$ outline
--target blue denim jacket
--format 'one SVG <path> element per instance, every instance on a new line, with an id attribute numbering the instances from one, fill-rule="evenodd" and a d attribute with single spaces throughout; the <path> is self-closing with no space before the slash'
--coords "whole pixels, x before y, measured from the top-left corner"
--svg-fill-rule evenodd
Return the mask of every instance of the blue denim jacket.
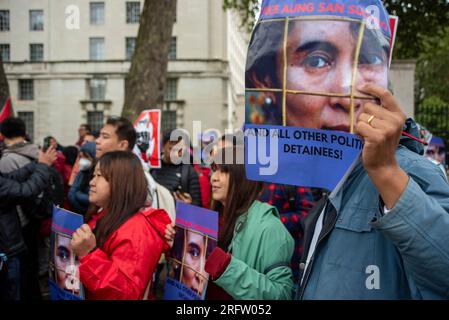
<path id="1" fill-rule="evenodd" d="M 410 177 L 408 185 L 395 206 L 387 215 L 383 215 L 382 204 L 378 193 L 360 162 L 359 162 L 343 187 L 330 201 L 335 208 L 337 213 L 335 225 L 328 235 L 318 245 L 310 265 L 310 273 L 304 277 L 303 287 L 298 287 L 296 298 L 309 299 L 449 299 L 449 186 L 440 169 L 426 159 L 403 146 L 399 146 L 396 157 L 400 166 Z"/>

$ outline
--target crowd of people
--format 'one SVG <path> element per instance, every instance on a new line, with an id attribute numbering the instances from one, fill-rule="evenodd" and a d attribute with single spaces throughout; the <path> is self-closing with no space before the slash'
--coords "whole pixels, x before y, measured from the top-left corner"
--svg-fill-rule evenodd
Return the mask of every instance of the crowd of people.
<path id="1" fill-rule="evenodd" d="M 398 101 L 389 90 L 388 76 L 391 33 L 385 29 L 368 29 L 359 35 L 361 23 L 353 17 L 323 21 L 322 16 L 318 25 L 314 19 L 269 20 L 256 26 L 249 48 L 246 81 L 249 92 L 248 124 L 279 125 L 356 133 L 365 144 L 359 157 L 334 191 L 260 182 L 247 179 L 246 166 L 237 160 L 245 145 L 233 135 L 226 135 L 215 141 L 200 141 L 208 152 L 200 152 L 212 160 L 200 164 L 178 163 L 173 157 L 189 159 L 193 154 L 189 145 L 182 137 L 173 140 L 171 132 L 164 132 L 162 139 L 162 168 L 149 170 L 133 151 L 138 136 L 130 120 L 120 117 L 110 117 L 97 135 L 93 135 L 88 125 L 80 125 L 78 141 L 73 146 L 63 147 L 51 136 L 45 138 L 41 148 L 29 140 L 23 120 L 9 117 L 0 124 L 2 141 L 0 163 L 0 298 L 12 300 L 45 298 L 49 294 L 46 284 L 49 267 L 52 208 L 56 205 L 82 215 L 85 223 L 72 234 L 70 246 L 79 265 L 79 277 L 87 299 L 151 299 L 163 288 L 164 270 L 168 268 L 165 257 L 176 238 L 176 203 L 181 202 L 217 211 L 219 216 L 217 246 L 212 249 L 197 274 L 209 279 L 205 299 L 235 300 L 348 299 L 449 299 L 449 185 L 444 171 L 424 156 L 424 149 L 417 125 L 405 115 Z M 204 293 L 204 280 L 189 280 L 192 291 Z M 187 259 L 195 259 L 203 246 L 199 244 Z M 381 2 L 372 0 L 380 10 L 385 11 Z M 215 143 L 215 148 L 207 148 L 208 143 Z M 196 277 L 186 272 L 183 277 Z"/>
<path id="2" fill-rule="evenodd" d="M 167 249 L 168 241 L 165 237 L 165 230 L 173 225 L 176 216 L 175 203 L 179 201 L 206 208 L 213 208 L 228 218 L 229 222 L 220 221 L 221 226 L 228 235 L 223 248 L 230 244 L 232 231 L 239 212 L 249 210 L 255 200 L 259 203 L 253 210 L 263 215 L 263 220 L 281 219 L 276 225 L 295 253 L 292 259 L 283 257 L 286 261 L 285 268 L 290 269 L 291 262 L 297 278 L 300 255 L 302 251 L 302 220 L 313 206 L 318 196 L 311 189 L 271 184 L 253 183 L 245 180 L 244 165 L 227 165 L 226 170 L 232 173 L 230 192 L 223 187 L 218 188 L 218 169 L 205 164 L 173 164 L 170 155 L 173 149 L 182 140 L 170 141 L 171 131 L 165 132 L 162 139 L 162 168 L 146 171 L 132 151 L 136 142 L 136 132 L 131 122 L 121 117 L 110 117 L 97 136 L 92 134 L 88 125 L 82 124 L 79 129 L 79 140 L 73 146 L 63 147 L 51 136 L 45 138 L 41 146 L 31 142 L 27 135 L 24 122 L 18 118 L 9 118 L 1 123 L 0 130 L 3 139 L 0 171 L 3 181 L 0 194 L 2 201 L 0 222 L 2 226 L 0 248 L 7 258 L 1 271 L 2 299 L 48 299 L 49 291 L 47 283 L 49 266 L 52 206 L 56 205 L 84 216 L 86 224 L 74 234 L 72 242 L 73 251 L 80 261 L 80 276 L 86 288 L 86 298 L 121 298 L 138 299 L 160 290 L 164 279 L 157 281 L 167 262 L 160 257 Z M 222 137 L 219 144 L 221 148 L 242 148 L 231 135 Z M 125 233 L 134 239 L 119 249 L 110 243 L 112 238 L 117 242 Z M 226 210 L 224 201 L 218 194 L 231 199 Z M 121 257 L 125 252 L 127 256 L 132 252 L 136 253 L 131 260 Z M 130 269 L 130 277 L 121 275 L 120 270 Z M 114 279 L 102 279 L 115 273 Z M 153 279 L 150 291 L 146 288 Z M 185 148 L 179 152 L 192 152 Z M 213 140 L 205 141 L 204 147 Z M 91 251 L 98 247 L 104 250 Z M 215 296 L 212 288 L 209 295 Z M 283 221 L 287 228 L 281 227 Z M 105 272 L 109 268 L 115 271 Z"/>
<path id="3" fill-rule="evenodd" d="M 354 297 L 369 298 L 372 292 L 361 287 L 365 274 L 357 269 L 368 263 L 389 266 L 380 284 L 388 289 L 379 297 L 398 298 L 424 298 L 447 297 L 447 275 L 445 251 L 449 188 L 436 166 L 418 154 L 422 148 L 414 139 L 401 139 L 395 158 L 405 169 L 405 189 L 399 192 L 395 188 L 400 178 L 376 181 L 379 176 L 369 179 L 362 163 L 357 166 L 346 183 L 341 196 L 330 200 L 327 194 L 319 190 L 251 181 L 246 179 L 245 166 L 235 161 L 244 146 L 232 135 L 222 136 L 211 153 L 212 165 L 173 164 L 170 155 L 181 139 L 170 141 L 170 132 L 165 132 L 162 141 L 162 168 L 147 171 L 133 151 L 136 140 L 136 132 L 131 122 L 123 118 L 111 117 L 96 137 L 91 134 L 87 125 L 81 125 L 79 142 L 75 146 L 61 147 L 53 137 L 47 137 L 41 147 L 29 141 L 23 121 L 18 118 L 9 118 L 1 123 L 0 130 L 3 140 L 2 155 L 0 159 L 0 227 L 0 250 L 7 259 L 1 266 L 1 299 L 48 299 L 49 239 L 53 204 L 83 215 L 86 223 L 73 234 L 70 246 L 80 263 L 79 274 L 88 299 L 149 299 L 164 285 L 159 278 L 167 262 L 161 256 L 167 253 L 175 235 L 176 200 L 212 209 L 220 213 L 218 246 L 210 254 L 204 267 L 210 278 L 206 299 L 273 299 Z M 226 163 L 222 157 L 228 152 L 234 155 L 232 163 Z M 313 263 L 319 271 L 311 274 L 307 267 Z M 324 230 L 331 235 L 329 241 L 323 241 Z M 317 238 L 317 220 L 323 224 Z M 187 148 L 181 148 L 178 152 L 192 152 Z M 418 264 L 427 259 L 433 264 Z M 373 217 L 374 207 L 381 208 Z M 366 251 L 376 255 L 374 261 Z M 363 220 L 355 217 L 364 214 Z M 395 145 L 389 151 L 394 154 Z M 410 133 L 419 135 L 410 128 Z M 438 269 L 441 273 L 429 272 Z M 340 276 L 345 282 L 337 281 Z"/>

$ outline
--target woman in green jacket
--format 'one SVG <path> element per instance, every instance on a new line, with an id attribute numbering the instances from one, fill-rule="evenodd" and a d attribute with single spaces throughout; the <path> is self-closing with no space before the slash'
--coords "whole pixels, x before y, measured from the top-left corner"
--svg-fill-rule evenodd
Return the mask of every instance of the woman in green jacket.
<path id="1" fill-rule="evenodd" d="M 246 179 L 245 164 L 235 164 L 236 155 L 243 155 L 243 148 L 235 147 L 231 150 L 225 149 L 219 151 L 212 166 L 213 174 L 211 178 L 212 188 L 212 197 L 215 203 L 213 209 L 219 212 L 220 219 L 218 247 L 214 249 L 207 260 L 205 268 L 213 282 L 208 288 L 207 299 L 217 299 L 226 296 L 219 292 L 222 289 L 234 299 L 256 300 L 287 300 L 292 298 L 294 288 L 293 279 L 290 263 L 294 248 L 294 241 L 281 221 L 276 208 L 256 200 L 262 190 L 263 183 Z M 225 161 L 217 161 L 220 155 L 225 155 L 227 151 L 233 154 L 234 164 L 224 164 Z M 216 284 L 221 289 L 217 290 Z"/>

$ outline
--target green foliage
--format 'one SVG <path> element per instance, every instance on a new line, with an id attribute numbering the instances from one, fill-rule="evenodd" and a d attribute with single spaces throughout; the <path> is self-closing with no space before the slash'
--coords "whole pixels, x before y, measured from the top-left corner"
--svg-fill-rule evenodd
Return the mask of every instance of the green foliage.
<path id="1" fill-rule="evenodd" d="M 442 109 L 448 109 L 449 111 L 449 105 L 448 103 L 437 96 L 431 96 L 423 100 L 419 109 L 419 112 L 425 114 L 429 114 L 433 112 L 433 110 L 437 109 L 441 110 Z"/>
<path id="2" fill-rule="evenodd" d="M 400 59 L 418 58 L 422 49 L 424 43 L 428 37 L 441 36 L 444 32 L 444 27 L 449 24 L 449 2 L 446 0 L 435 0 L 431 1 L 425 0 L 411 0 L 407 1 L 391 0 L 383 0 L 384 3 L 389 13 L 399 16 L 399 22 L 397 38 L 397 44 L 395 50 L 395 58 Z"/>
<path id="3" fill-rule="evenodd" d="M 416 116 L 416 120 L 421 124 L 428 128 L 432 133 L 437 135 L 443 138 L 447 141 L 449 141 L 449 132 L 448 128 L 449 122 L 449 103 L 437 96 L 430 96 L 425 98 L 420 105 Z"/>
<path id="4" fill-rule="evenodd" d="M 245 27 L 250 32 L 255 23 L 255 15 L 260 6 L 259 4 L 259 0 L 223 0 L 223 9 L 231 9 L 235 10 L 239 13 L 241 20 L 241 27 Z"/>
<path id="5" fill-rule="evenodd" d="M 436 96 L 449 103 L 449 28 L 446 28 L 442 35 L 430 37 L 424 39 L 417 64 L 416 76 L 417 82 L 416 99 L 418 103 L 422 102 L 427 97 Z"/>

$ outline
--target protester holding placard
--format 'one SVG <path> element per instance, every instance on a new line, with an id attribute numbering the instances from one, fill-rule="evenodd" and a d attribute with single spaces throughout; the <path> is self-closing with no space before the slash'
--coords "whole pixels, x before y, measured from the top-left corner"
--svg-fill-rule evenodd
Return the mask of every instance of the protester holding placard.
<path id="1" fill-rule="evenodd" d="M 299 265 L 303 249 L 303 238 L 304 234 L 303 225 L 303 221 L 317 201 L 320 199 L 315 200 L 311 189 L 307 188 L 280 184 L 265 183 L 262 191 L 259 196 L 258 200 L 276 207 L 283 223 L 292 236 L 295 242 L 294 253 L 291 261 L 291 265 L 295 282 L 298 282 L 299 272 Z M 222 148 L 236 146 L 239 142 L 236 136 L 229 136 L 223 135 L 219 142 L 219 147 Z M 320 193 L 320 189 L 314 189 L 315 192 Z M 240 145 L 244 145 L 242 141 Z"/>
<path id="2" fill-rule="evenodd" d="M 75 232 L 71 243 L 73 251 L 80 258 L 80 279 L 85 288 L 87 299 L 147 299 L 149 295 L 152 277 L 161 255 L 168 247 L 163 236 L 165 227 L 171 220 L 165 211 L 149 208 L 147 201 L 147 183 L 141 163 L 137 156 L 129 152 L 116 151 L 107 153 L 101 157 L 95 168 L 94 177 L 90 183 L 89 200 L 100 209 L 91 213 L 88 224 L 84 224 Z"/>
<path id="3" fill-rule="evenodd" d="M 392 42 L 387 11 L 380 0 L 311 1 L 305 11 L 301 1 L 291 1 L 290 5 L 274 0 L 263 0 L 261 17 L 252 37 L 247 62 L 247 124 L 253 128 L 274 129 L 278 142 L 279 159 L 277 172 L 264 176 L 253 170 L 251 179 L 293 182 L 326 188 L 333 192 L 319 203 L 304 221 L 305 231 L 305 249 L 300 266 L 300 279 L 296 294 L 296 299 L 449 299 L 449 232 L 449 187 L 441 171 L 421 156 L 422 146 L 408 137 L 419 136 L 415 127 L 406 125 L 406 116 L 396 99 L 388 89 L 389 69 Z"/>
<path id="4" fill-rule="evenodd" d="M 235 299 L 291 299 L 293 294 L 293 278 L 290 263 L 294 248 L 294 242 L 291 236 L 280 220 L 279 214 L 275 207 L 256 201 L 263 187 L 263 183 L 251 181 L 245 178 L 245 166 L 237 161 L 237 154 L 244 155 L 242 148 L 236 147 L 219 150 L 212 166 L 214 172 L 211 179 L 212 183 L 212 197 L 215 202 L 214 210 L 219 212 L 220 218 L 218 247 L 214 249 L 207 260 L 205 268 L 216 286 L 211 286 L 208 290 L 206 299 L 216 299 L 225 298 L 229 295 Z M 224 163 L 224 156 L 227 152 L 234 155 L 232 164 Z"/>

